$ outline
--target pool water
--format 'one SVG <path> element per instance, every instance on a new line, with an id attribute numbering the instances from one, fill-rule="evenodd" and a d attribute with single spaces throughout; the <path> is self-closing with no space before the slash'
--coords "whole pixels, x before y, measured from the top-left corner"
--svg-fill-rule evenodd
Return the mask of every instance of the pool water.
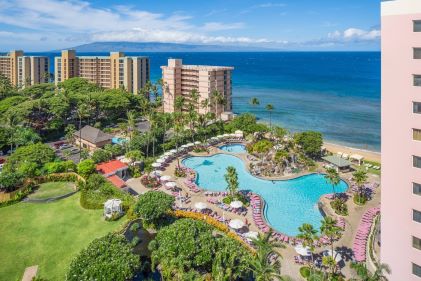
<path id="1" fill-rule="evenodd" d="M 216 154 L 216 155 L 204 157 L 190 157 L 183 160 L 183 164 L 187 167 L 194 169 L 197 173 L 197 184 L 205 190 L 214 191 L 225 191 L 227 186 L 224 176 L 228 166 L 234 166 L 238 172 L 239 185 L 241 190 L 249 190 L 260 195 L 265 200 L 266 204 L 264 213 L 266 220 L 272 228 L 280 232 L 293 236 L 298 235 L 298 227 L 305 223 L 311 223 L 317 230 L 320 226 L 323 218 L 318 208 L 318 202 L 320 197 L 325 194 L 332 193 L 332 186 L 326 182 L 323 174 L 313 174 L 289 180 L 279 181 L 273 181 L 260 179 L 253 176 L 247 171 L 244 162 L 240 159 L 234 156 L 225 154 Z M 348 186 L 343 180 L 339 185 L 335 187 L 335 192 L 345 192 Z"/>
<path id="2" fill-rule="evenodd" d="M 122 145 L 128 141 L 128 140 L 124 138 L 114 137 L 112 139 L 112 144 L 117 144 Z"/>
<path id="3" fill-rule="evenodd" d="M 226 145 L 220 146 L 219 148 L 224 151 L 232 153 L 247 153 L 245 145 L 241 144 L 228 144 Z"/>

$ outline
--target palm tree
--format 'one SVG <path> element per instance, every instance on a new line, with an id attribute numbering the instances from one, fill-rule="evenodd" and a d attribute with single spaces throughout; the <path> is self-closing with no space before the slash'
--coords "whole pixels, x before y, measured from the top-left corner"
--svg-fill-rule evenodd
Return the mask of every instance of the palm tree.
<path id="1" fill-rule="evenodd" d="M 212 97 L 213 101 L 215 104 L 215 115 L 219 116 L 219 120 L 221 116 L 221 114 L 223 112 L 219 112 L 219 105 L 223 105 L 225 102 L 225 100 L 223 96 L 218 90 L 214 90 L 212 93 Z"/>
<path id="2" fill-rule="evenodd" d="M 260 105 L 260 101 L 257 99 L 259 98 L 253 97 L 250 101 L 249 103 L 254 107 Z"/>
<path id="3" fill-rule="evenodd" d="M 271 132 L 272 131 L 272 127 L 271 120 L 272 111 L 274 110 L 274 106 L 271 104 L 267 104 L 265 108 L 267 108 L 265 109 L 269 112 L 270 118 L 270 122 L 269 126 Z"/>
<path id="4" fill-rule="evenodd" d="M 133 111 L 128 111 L 127 114 L 127 129 L 128 127 L 130 141 L 132 140 L 133 134 L 135 130 L 136 125 L 136 121 L 135 112 Z"/>
<path id="5" fill-rule="evenodd" d="M 271 239 L 273 232 L 271 228 L 266 234 L 259 234 L 257 238 L 252 240 L 253 244 L 256 246 L 257 250 L 257 254 L 260 258 L 264 258 L 270 255 L 271 254 L 276 254 L 278 258 L 282 255 L 274 249 L 279 248 L 285 248 L 285 245 L 273 239 L 272 241 Z"/>
<path id="6" fill-rule="evenodd" d="M 324 256 L 322 259 L 322 264 L 331 270 L 330 271 L 330 272 L 332 275 L 335 274 L 336 262 L 335 258 L 331 256 Z"/>
<path id="7" fill-rule="evenodd" d="M 201 101 L 201 106 L 204 110 L 205 108 L 205 114 L 209 113 L 208 112 L 209 106 L 210 105 L 209 100 L 210 99 L 206 98 Z"/>
<path id="8" fill-rule="evenodd" d="M 81 161 L 82 145 L 82 120 L 87 117 L 89 116 L 89 110 L 87 105 L 85 104 L 79 104 L 76 110 L 77 115 L 79 119 L 79 161 Z"/>
<path id="9" fill-rule="evenodd" d="M 326 173 L 325 177 L 326 181 L 332 185 L 333 193 L 335 199 L 336 197 L 336 193 L 335 188 L 340 182 L 340 178 L 339 174 L 336 169 L 332 168 L 328 168 L 326 171 Z"/>
<path id="10" fill-rule="evenodd" d="M 377 266 L 375 272 L 371 273 L 367 268 L 365 263 L 351 263 L 351 268 L 355 270 L 357 275 L 358 275 L 359 279 L 354 278 L 350 280 L 357 281 L 358 280 L 365 281 L 386 281 L 388 280 L 386 276 L 385 277 L 385 273 L 390 274 L 391 272 L 390 267 L 386 264 L 383 263 Z"/>
<path id="11" fill-rule="evenodd" d="M 283 277 L 280 275 L 281 265 L 280 263 L 277 259 L 275 262 L 271 263 L 266 259 L 255 258 L 248 262 L 249 263 L 247 269 L 253 272 L 254 280 L 259 281 L 265 281 L 282 280 Z"/>
<path id="12" fill-rule="evenodd" d="M 337 221 L 331 217 L 325 216 L 321 222 L 321 225 L 320 230 L 321 234 L 325 235 L 329 238 L 332 254 L 334 250 L 334 240 L 340 238 L 342 229 L 337 226 Z"/>
<path id="13" fill-rule="evenodd" d="M 368 178 L 367 172 L 363 169 L 359 169 L 353 173 L 353 177 L 358 189 L 359 198 L 358 198 L 360 205 L 363 195 L 363 187 L 366 182 Z"/>
<path id="14" fill-rule="evenodd" d="M 236 170 L 235 167 L 231 166 L 228 166 L 226 170 L 227 172 L 224 177 L 228 185 L 227 187 L 230 193 L 230 196 L 233 198 L 236 194 L 238 192 L 239 184 L 238 179 L 238 175 Z"/>
<path id="15" fill-rule="evenodd" d="M 192 89 L 190 95 L 192 101 L 195 107 L 197 113 L 199 113 L 199 97 L 200 97 L 197 89 Z"/>
<path id="16" fill-rule="evenodd" d="M 311 259 L 312 261 L 310 266 L 312 269 L 313 263 L 313 253 L 315 249 L 314 245 L 314 241 L 318 239 L 317 234 L 317 230 L 310 224 L 305 223 L 297 229 L 300 231 L 296 238 L 302 239 L 304 243 L 302 243 L 304 247 L 308 247 L 311 253 Z"/>

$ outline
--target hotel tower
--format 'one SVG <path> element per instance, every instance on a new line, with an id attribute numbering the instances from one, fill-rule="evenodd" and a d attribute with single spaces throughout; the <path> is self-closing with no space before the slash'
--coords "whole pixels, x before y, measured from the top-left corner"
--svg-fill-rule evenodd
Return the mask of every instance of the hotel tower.
<path id="1" fill-rule="evenodd" d="M 175 101 L 177 97 L 182 96 L 185 100 L 183 110 L 187 112 L 187 106 L 191 101 L 191 96 L 192 90 L 196 90 L 199 96 L 198 103 L 199 113 L 203 113 L 212 112 L 224 119 L 229 119 L 232 115 L 232 99 L 231 95 L 232 91 L 231 73 L 233 69 L 232 67 L 212 66 L 190 65 L 183 65 L 181 59 L 168 59 L 168 66 L 161 66 L 164 86 L 163 97 L 164 112 L 175 112 Z M 225 100 L 224 104 L 214 103 L 213 94 L 215 90 L 219 92 Z M 200 105 L 206 99 L 209 103 L 208 107 L 204 108 Z"/>
<path id="2" fill-rule="evenodd" d="M 111 52 L 109 56 L 76 56 L 75 50 L 63 50 L 60 57 L 55 57 L 55 83 L 57 84 L 70 78 L 77 77 L 84 78 L 104 88 L 114 89 L 123 88 L 129 92 L 136 93 L 145 86 L 146 82 L 150 79 L 150 66 L 148 57 L 134 57 L 126 56 L 121 52 Z"/>
<path id="3" fill-rule="evenodd" d="M 382 92 L 381 111 L 382 127 L 381 131 L 382 147 L 381 236 L 381 261 L 389 265 L 391 269 L 390 281 L 421 281 L 421 275 L 421 0 L 397 0 L 395 1 L 385 1 L 381 3 L 382 9 Z"/>
<path id="4" fill-rule="evenodd" d="M 19 50 L 15 50 L 10 52 L 6 55 L 0 56 L 0 74 L 3 75 L 10 80 L 11 84 L 19 88 L 22 88 L 26 86 L 36 84 L 49 82 L 50 78 L 49 67 L 49 58 L 44 56 L 24 56 L 24 52 Z"/>

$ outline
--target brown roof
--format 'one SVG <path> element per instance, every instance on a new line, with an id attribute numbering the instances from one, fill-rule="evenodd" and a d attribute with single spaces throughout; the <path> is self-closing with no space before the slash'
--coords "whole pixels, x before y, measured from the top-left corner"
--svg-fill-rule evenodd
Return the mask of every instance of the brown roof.
<path id="1" fill-rule="evenodd" d="M 114 137 L 113 136 L 102 131 L 98 129 L 88 125 L 86 125 L 80 130 L 82 131 L 81 136 L 82 139 L 89 142 L 94 144 L 105 141 L 110 140 Z M 75 137 L 79 138 L 80 131 L 78 131 L 74 133 Z"/>

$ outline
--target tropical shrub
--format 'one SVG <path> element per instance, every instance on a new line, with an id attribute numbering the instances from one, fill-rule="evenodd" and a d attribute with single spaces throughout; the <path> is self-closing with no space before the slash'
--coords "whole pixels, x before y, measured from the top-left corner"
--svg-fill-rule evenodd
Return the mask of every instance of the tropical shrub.
<path id="1" fill-rule="evenodd" d="M 175 174 L 176 177 L 186 177 L 186 175 L 187 175 L 185 170 L 180 167 L 176 167 L 175 170 L 174 174 Z"/>
<path id="2" fill-rule="evenodd" d="M 76 258 L 74 258 L 70 265 L 66 279 L 68 281 L 91 280 L 106 280 L 125 281 L 134 277 L 135 273 L 140 266 L 140 257 L 132 253 L 132 247 L 122 235 L 113 234 L 109 234 L 101 238 L 96 239 L 89 244 L 88 247 L 81 251 Z"/>
<path id="3" fill-rule="evenodd" d="M 83 177 L 87 178 L 88 177 L 96 171 L 96 167 L 94 161 L 90 159 L 88 159 L 81 161 L 77 166 L 77 170 L 79 174 Z"/>
<path id="4" fill-rule="evenodd" d="M 148 224 L 158 224 L 160 220 L 164 219 L 172 209 L 175 200 L 174 197 L 160 191 L 149 191 L 142 195 L 141 195 L 139 199 L 134 208 L 136 214 L 141 218 Z"/>
<path id="5" fill-rule="evenodd" d="M 335 213 L 343 216 L 347 216 L 348 214 L 348 208 L 346 204 L 346 200 L 345 200 L 341 198 L 336 198 L 330 202 L 331 207 L 334 209 Z"/>
<path id="6" fill-rule="evenodd" d="M 250 253 L 236 241 L 226 236 L 214 236 L 212 227 L 203 222 L 190 219 L 181 219 L 168 226 L 161 229 L 154 240 L 149 244 L 149 248 L 152 252 L 151 256 L 153 268 L 159 264 L 164 277 L 169 280 L 186 280 L 186 274 L 197 276 L 199 272 L 203 276 L 208 276 L 215 280 L 235 280 L 238 278 L 245 277 L 249 272 L 244 265 L 245 261 L 251 258 Z"/>
<path id="7" fill-rule="evenodd" d="M 60 173 L 74 171 L 76 170 L 76 166 L 74 162 L 70 160 L 66 161 L 59 161 L 46 163 L 43 168 L 43 170 L 45 174 Z"/>
<path id="8" fill-rule="evenodd" d="M 154 177 L 152 177 L 148 175 L 143 175 L 140 180 L 143 185 L 148 188 L 157 188 L 161 186 L 161 185 L 158 179 Z"/>

